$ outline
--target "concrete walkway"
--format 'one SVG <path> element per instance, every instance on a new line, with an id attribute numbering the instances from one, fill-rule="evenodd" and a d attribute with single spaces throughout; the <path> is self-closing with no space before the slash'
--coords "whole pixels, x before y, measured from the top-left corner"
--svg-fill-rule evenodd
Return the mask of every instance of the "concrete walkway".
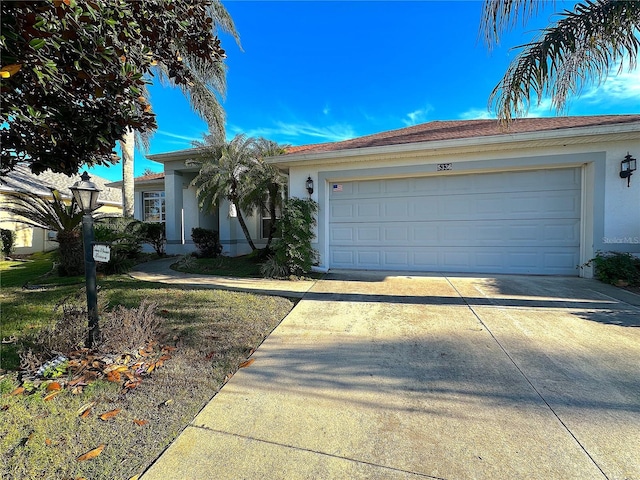
<path id="1" fill-rule="evenodd" d="M 141 478 L 145 479 L 504 479 L 640 479 L 640 297 L 588 280 L 562 277 L 402 275 L 374 273 L 337 272 L 317 281 L 295 308 L 254 354 L 254 363 L 238 372 Z"/>
<path id="2" fill-rule="evenodd" d="M 313 285 L 316 281 L 297 281 L 226 277 L 207 275 L 189 274 L 173 270 L 169 267 L 178 261 L 180 257 L 167 257 L 167 258 L 144 263 L 137 265 L 134 270 L 129 273 L 135 279 L 146 281 L 179 285 L 192 286 L 200 288 L 214 288 L 235 291 L 251 292 L 262 294 L 283 296 L 293 298 L 301 298 Z"/>

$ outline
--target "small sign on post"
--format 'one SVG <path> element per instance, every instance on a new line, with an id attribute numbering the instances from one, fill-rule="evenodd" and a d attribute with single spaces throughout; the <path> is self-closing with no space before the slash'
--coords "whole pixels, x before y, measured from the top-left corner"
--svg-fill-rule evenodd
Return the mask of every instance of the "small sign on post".
<path id="1" fill-rule="evenodd" d="M 109 262 L 110 258 L 110 246 L 102 244 L 94 244 L 93 247 L 93 259 L 97 262 L 105 262 L 103 263 Z"/>

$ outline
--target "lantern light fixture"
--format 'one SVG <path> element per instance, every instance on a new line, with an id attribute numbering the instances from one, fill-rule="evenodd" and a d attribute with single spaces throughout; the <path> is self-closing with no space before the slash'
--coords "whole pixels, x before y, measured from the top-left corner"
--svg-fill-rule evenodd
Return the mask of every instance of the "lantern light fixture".
<path id="1" fill-rule="evenodd" d="M 314 191 L 314 183 L 310 175 L 306 181 L 306 189 L 309 195 L 311 195 Z"/>
<path id="2" fill-rule="evenodd" d="M 69 187 L 73 194 L 74 198 L 83 212 L 88 213 L 92 212 L 98 208 L 98 197 L 101 190 L 98 189 L 95 183 L 91 181 L 88 172 L 85 171 L 81 176 L 81 180 L 76 182 L 73 186 Z"/>
<path id="3" fill-rule="evenodd" d="M 637 167 L 637 163 L 636 159 L 631 156 L 628 152 L 624 159 L 621 162 L 620 178 L 627 178 L 627 186 L 630 187 L 630 179 L 633 173 Z"/>

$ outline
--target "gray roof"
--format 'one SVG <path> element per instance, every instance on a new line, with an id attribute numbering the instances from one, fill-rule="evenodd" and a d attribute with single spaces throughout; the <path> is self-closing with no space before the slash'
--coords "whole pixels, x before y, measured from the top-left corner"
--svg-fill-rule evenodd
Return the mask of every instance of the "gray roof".
<path id="1" fill-rule="evenodd" d="M 72 194 L 68 188 L 80 179 L 78 175 L 72 177 L 59 173 L 54 173 L 48 170 L 38 175 L 33 174 L 28 167 L 19 164 L 16 168 L 5 175 L 0 176 L 0 192 L 28 192 L 43 196 L 50 196 L 50 189 L 56 189 L 66 198 L 71 198 Z M 101 191 L 99 197 L 99 203 L 114 205 L 122 205 L 122 193 L 120 189 L 106 186 L 109 181 L 101 177 L 93 175 L 91 179 Z"/>

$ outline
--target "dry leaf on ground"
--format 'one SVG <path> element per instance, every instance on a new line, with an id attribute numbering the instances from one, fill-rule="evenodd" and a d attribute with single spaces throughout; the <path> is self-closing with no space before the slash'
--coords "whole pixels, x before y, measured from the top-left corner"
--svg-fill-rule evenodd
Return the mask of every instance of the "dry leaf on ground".
<path id="1" fill-rule="evenodd" d="M 245 368 L 249 366 L 253 363 L 254 363 L 255 359 L 252 358 L 240 363 L 239 368 Z"/>
<path id="2" fill-rule="evenodd" d="M 92 409 L 96 404 L 96 402 L 90 402 L 86 404 L 85 404 L 78 409 L 77 411 L 77 415 L 82 417 L 83 418 L 84 418 L 89 415 Z"/>
<path id="3" fill-rule="evenodd" d="M 50 393 L 44 397 L 44 401 L 49 401 L 59 394 L 62 393 L 62 390 L 58 390 Z"/>
<path id="4" fill-rule="evenodd" d="M 104 421 L 107 421 L 115 417 L 121 410 L 119 409 L 114 409 L 99 416 L 100 419 Z"/>
<path id="5" fill-rule="evenodd" d="M 105 447 L 105 444 L 101 444 L 101 445 L 78 457 L 77 460 L 79 462 L 89 460 L 99 456 Z"/>
<path id="6" fill-rule="evenodd" d="M 19 387 L 12 391 L 10 395 L 13 396 L 20 395 L 25 392 L 25 388 L 23 387 Z"/>

